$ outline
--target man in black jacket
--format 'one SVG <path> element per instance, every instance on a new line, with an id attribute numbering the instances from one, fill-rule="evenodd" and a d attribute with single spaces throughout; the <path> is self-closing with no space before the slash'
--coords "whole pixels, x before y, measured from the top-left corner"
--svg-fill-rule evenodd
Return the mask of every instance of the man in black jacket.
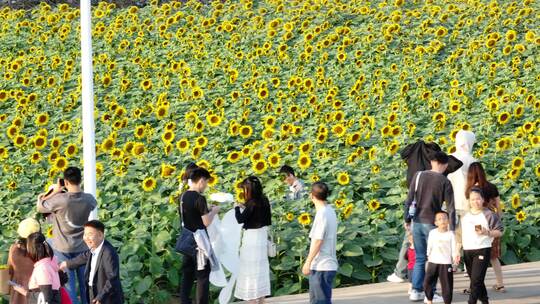
<path id="1" fill-rule="evenodd" d="M 115 249 L 109 242 L 104 239 L 104 233 L 105 229 L 104 224 L 96 220 L 88 221 L 84 226 L 84 233 L 83 238 L 89 249 L 77 257 L 61 263 L 60 268 L 64 270 L 69 268 L 70 269 L 85 265 L 86 298 L 89 304 L 123 304 L 123 294 L 119 274 L 119 259 Z"/>

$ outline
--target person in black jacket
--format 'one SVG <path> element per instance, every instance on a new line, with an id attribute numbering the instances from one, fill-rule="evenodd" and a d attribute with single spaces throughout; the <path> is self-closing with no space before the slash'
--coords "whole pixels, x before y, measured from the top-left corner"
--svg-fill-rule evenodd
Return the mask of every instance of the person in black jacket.
<path id="1" fill-rule="evenodd" d="M 84 233 L 83 238 L 89 249 L 80 255 L 70 260 L 61 263 L 60 268 L 64 270 L 69 268 L 70 269 L 85 265 L 86 298 L 89 304 L 122 304 L 124 301 L 123 293 L 119 273 L 119 259 L 116 250 L 104 237 L 104 233 L 105 229 L 104 224 L 96 220 L 88 221 L 84 226 Z"/>
<path id="2" fill-rule="evenodd" d="M 264 195 L 262 186 L 260 180 L 254 176 L 250 176 L 243 181 L 241 185 L 244 192 L 244 203 L 240 206 L 235 206 L 235 215 L 238 223 L 243 225 L 244 229 L 240 251 L 240 263 L 234 295 L 236 298 L 241 299 L 250 303 L 264 303 L 264 298 L 271 294 L 270 277 L 270 270 L 268 258 L 268 228 L 271 224 L 271 210 L 268 198 Z"/>

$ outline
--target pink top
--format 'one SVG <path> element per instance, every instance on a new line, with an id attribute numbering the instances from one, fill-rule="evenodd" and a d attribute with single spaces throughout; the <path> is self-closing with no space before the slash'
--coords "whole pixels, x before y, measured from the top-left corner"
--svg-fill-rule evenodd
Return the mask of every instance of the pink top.
<path id="1" fill-rule="evenodd" d="M 52 285 L 52 290 L 59 290 L 60 286 L 60 281 L 58 273 L 59 269 L 57 260 L 53 257 L 54 258 L 44 258 L 34 264 L 34 269 L 30 278 L 29 285 L 29 289 L 35 289 L 39 288 L 39 285 Z"/>

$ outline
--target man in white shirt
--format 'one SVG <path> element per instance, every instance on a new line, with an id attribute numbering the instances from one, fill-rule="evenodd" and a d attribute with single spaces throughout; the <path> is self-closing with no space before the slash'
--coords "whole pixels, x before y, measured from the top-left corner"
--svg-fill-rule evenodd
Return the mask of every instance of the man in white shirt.
<path id="1" fill-rule="evenodd" d="M 82 265 L 86 265 L 85 272 L 85 279 L 87 287 L 86 300 L 92 304 L 123 304 L 123 293 L 120 281 L 119 270 L 119 259 L 115 249 L 104 237 L 105 226 L 97 220 L 88 221 L 84 226 L 84 233 L 83 238 L 89 250 L 85 252 L 73 259 L 60 263 L 60 269 L 64 270 L 78 267 Z"/>
<path id="2" fill-rule="evenodd" d="M 317 182 L 312 185 L 310 196 L 316 208 L 316 215 L 310 233 L 311 243 L 309 253 L 303 266 L 302 271 L 304 275 L 309 275 L 310 304 L 331 304 L 332 284 L 338 268 L 338 262 L 336 256 L 337 222 L 336 214 L 333 208 L 328 205 L 327 200 L 329 193 L 328 186 L 322 182 Z"/>
<path id="3" fill-rule="evenodd" d="M 293 168 L 287 165 L 283 165 L 280 169 L 279 173 L 283 175 L 284 182 L 289 186 L 289 191 L 286 196 L 286 199 L 291 200 L 298 200 L 304 198 L 305 192 L 305 187 L 303 182 L 296 176 Z"/>

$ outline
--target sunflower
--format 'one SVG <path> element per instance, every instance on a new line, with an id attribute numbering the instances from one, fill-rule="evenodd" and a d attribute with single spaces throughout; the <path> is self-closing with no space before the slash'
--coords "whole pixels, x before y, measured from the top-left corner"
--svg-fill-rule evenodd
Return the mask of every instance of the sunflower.
<path id="1" fill-rule="evenodd" d="M 281 156 L 277 153 L 273 153 L 268 156 L 268 161 L 269 165 L 273 168 L 276 168 L 280 166 Z"/>
<path id="2" fill-rule="evenodd" d="M 115 143 L 113 138 L 108 137 L 103 141 L 101 145 L 101 149 L 108 152 L 109 151 L 113 148 L 114 148 Z"/>
<path id="3" fill-rule="evenodd" d="M 162 141 L 166 143 L 170 143 L 174 140 L 175 136 L 175 133 L 173 131 L 167 130 L 161 135 L 161 137 Z"/>
<path id="4" fill-rule="evenodd" d="M 38 114 L 35 120 L 36 125 L 41 126 L 46 126 L 49 121 L 49 115 L 46 113 L 41 113 L 39 114 Z"/>
<path id="5" fill-rule="evenodd" d="M 501 113 L 500 113 L 497 120 L 499 124 L 503 125 L 507 123 L 511 117 L 509 112 L 505 111 Z"/>
<path id="6" fill-rule="evenodd" d="M 26 136 L 22 134 L 17 134 L 13 140 L 13 142 L 16 147 L 20 148 L 25 145 L 27 140 Z"/>
<path id="7" fill-rule="evenodd" d="M 246 125 L 240 127 L 239 133 L 241 137 L 246 139 L 250 137 L 251 136 L 253 131 L 251 127 L 252 126 Z"/>
<path id="8" fill-rule="evenodd" d="M 298 217 L 298 221 L 301 225 L 305 226 L 310 224 L 311 222 L 311 217 L 309 213 L 304 212 Z"/>
<path id="9" fill-rule="evenodd" d="M 157 185 L 157 181 L 152 177 L 146 177 L 142 182 L 142 184 L 141 184 L 144 191 L 149 192 L 155 189 Z"/>
<path id="10" fill-rule="evenodd" d="M 458 101 L 454 101 L 450 103 L 449 108 L 449 109 L 452 114 L 456 114 L 460 112 L 460 103 Z"/>
<path id="11" fill-rule="evenodd" d="M 146 150 L 145 146 L 143 143 L 137 142 L 138 143 L 134 143 L 132 148 L 131 151 L 132 155 L 137 157 L 142 155 Z"/>
<path id="12" fill-rule="evenodd" d="M 344 208 L 344 209 L 342 213 L 343 219 L 344 217 L 346 219 L 350 217 L 352 213 L 354 208 L 354 204 L 350 203 Z"/>
<path id="13" fill-rule="evenodd" d="M 341 199 L 336 199 L 334 202 L 334 204 L 338 209 L 342 208 L 345 204 L 345 200 L 340 198 Z"/>
<path id="14" fill-rule="evenodd" d="M 231 162 L 229 163 L 234 163 L 238 162 L 241 158 L 242 157 L 242 153 L 237 151 L 233 151 L 229 153 L 227 157 L 227 161 Z"/>
<path id="15" fill-rule="evenodd" d="M 299 168 L 303 170 L 305 170 L 311 166 L 311 161 L 312 163 L 310 156 L 305 154 L 301 154 L 297 161 L 297 163 Z"/>
<path id="16" fill-rule="evenodd" d="M 168 113 L 168 107 L 166 106 L 160 106 L 156 108 L 155 113 L 156 117 L 158 120 L 162 120 Z"/>
<path id="17" fill-rule="evenodd" d="M 515 216 L 517 221 L 520 223 L 521 223 L 526 220 L 527 216 L 525 212 L 522 210 L 518 212 L 517 212 Z"/>
<path id="18" fill-rule="evenodd" d="M 39 150 L 43 149 L 47 144 L 47 138 L 43 136 L 39 135 L 35 137 L 34 136 L 33 142 L 36 149 Z"/>
<path id="19" fill-rule="evenodd" d="M 66 158 L 60 156 L 55 159 L 54 166 L 58 171 L 62 171 L 66 169 L 68 165 L 68 162 Z"/>
<path id="20" fill-rule="evenodd" d="M 150 90 L 152 87 L 152 80 L 150 79 L 146 79 L 142 81 L 141 81 L 140 85 L 141 89 L 143 89 L 145 91 Z"/>
<path id="21" fill-rule="evenodd" d="M 252 168 L 255 173 L 259 175 L 263 174 L 267 169 L 268 166 L 265 160 L 258 160 L 252 164 Z"/>
<path id="22" fill-rule="evenodd" d="M 535 168 L 534 170 L 535 174 L 537 177 L 538 178 L 540 178 L 540 164 L 538 164 Z"/>
<path id="23" fill-rule="evenodd" d="M 373 212 L 374 211 L 378 210 L 380 206 L 380 202 L 378 200 L 374 199 L 373 199 L 368 202 L 368 209 Z"/>
<path id="24" fill-rule="evenodd" d="M 31 164 L 32 163 L 38 163 L 42 158 L 42 156 L 40 152 L 36 151 L 35 153 L 34 151 L 30 157 Z M 0 158 L 2 158 L 1 151 L 0 152 Z M 0 148 L 1 150 L 1 146 Z"/>
<path id="25" fill-rule="evenodd" d="M 343 136 L 346 132 L 346 127 L 341 124 L 338 123 L 332 127 L 332 131 L 338 138 Z"/>
<path id="26" fill-rule="evenodd" d="M 387 150 L 390 154 L 391 155 L 393 155 L 398 151 L 399 147 L 399 143 L 396 141 L 392 141 L 388 147 Z"/>
<path id="27" fill-rule="evenodd" d="M 523 168 L 525 163 L 523 158 L 521 157 L 515 157 L 512 161 L 512 169 L 516 169 L 519 170 Z"/>
<path id="28" fill-rule="evenodd" d="M 516 209 L 520 207 L 521 205 L 521 200 L 520 195 L 516 193 L 512 196 L 511 203 L 512 208 Z"/>
<path id="29" fill-rule="evenodd" d="M 292 222 L 290 221 L 294 220 L 294 214 L 290 212 L 286 214 L 285 217 L 287 221 Z"/>
<path id="30" fill-rule="evenodd" d="M 180 152 L 184 153 L 188 151 L 190 147 L 190 144 L 187 138 L 183 138 L 176 142 L 176 147 Z"/>
<path id="31" fill-rule="evenodd" d="M 206 136 L 202 135 L 198 137 L 197 137 L 195 141 L 195 146 L 203 148 L 203 147 L 207 146 L 208 142 L 208 138 Z"/>
<path id="32" fill-rule="evenodd" d="M 46 232 L 46 235 L 44 235 L 48 238 L 53 238 L 53 228 L 51 227 L 49 227 Z"/>
<path id="33" fill-rule="evenodd" d="M 214 127 L 219 126 L 222 120 L 220 116 L 213 114 L 212 115 L 208 115 L 206 118 L 207 121 L 210 126 Z"/>
<path id="34" fill-rule="evenodd" d="M 171 178 L 174 173 L 176 168 L 175 167 L 168 164 L 161 163 L 161 177 L 164 178 Z"/>
<path id="35" fill-rule="evenodd" d="M 144 125 L 139 125 L 135 127 L 134 132 L 134 136 L 138 139 L 140 139 L 144 137 L 145 135 L 145 131 L 146 129 Z"/>
<path id="36" fill-rule="evenodd" d="M 349 174 L 346 172 L 339 172 L 337 176 L 337 180 L 340 185 L 345 185 L 349 184 L 350 180 Z"/>

